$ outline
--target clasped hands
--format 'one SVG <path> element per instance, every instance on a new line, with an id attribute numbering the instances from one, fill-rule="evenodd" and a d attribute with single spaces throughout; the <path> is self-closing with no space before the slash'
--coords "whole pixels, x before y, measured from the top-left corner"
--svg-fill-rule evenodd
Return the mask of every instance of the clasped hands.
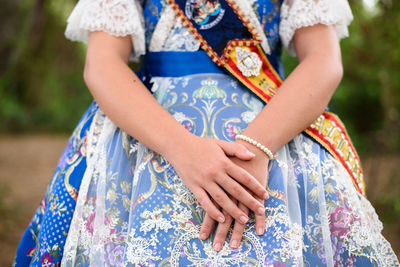
<path id="1" fill-rule="evenodd" d="M 239 140 L 234 142 L 205 138 L 194 136 L 192 140 L 181 147 L 182 151 L 175 151 L 174 156 L 167 158 L 175 168 L 178 174 L 206 212 L 200 232 L 200 238 L 204 240 L 208 238 L 217 222 L 217 227 L 212 247 L 217 251 L 221 250 L 233 222 L 233 230 L 229 244 L 233 248 L 238 248 L 247 222 L 250 209 L 255 213 L 255 225 L 257 234 L 262 235 L 265 230 L 265 212 L 264 201 L 269 197 L 266 188 L 268 173 L 268 158 L 264 153 L 251 145 Z"/>

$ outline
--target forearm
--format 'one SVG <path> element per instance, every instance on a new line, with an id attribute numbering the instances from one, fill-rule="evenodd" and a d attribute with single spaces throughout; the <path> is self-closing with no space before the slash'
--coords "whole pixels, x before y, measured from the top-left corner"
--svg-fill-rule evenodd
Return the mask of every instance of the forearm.
<path id="1" fill-rule="evenodd" d="M 259 197 L 265 199 L 267 194 L 265 189 L 256 179 L 243 169 L 233 163 L 227 156 L 234 156 L 246 160 L 254 157 L 246 148 L 235 143 L 198 137 L 190 133 L 159 104 L 148 90 L 127 65 L 128 59 L 132 50 L 132 46 L 129 36 L 123 37 L 110 36 L 106 33 L 100 31 L 90 33 L 84 75 L 86 84 L 102 110 L 118 127 L 137 139 L 147 147 L 161 154 L 170 162 L 183 182 L 196 197 L 201 205 L 212 217 L 220 222 L 224 221 L 224 217 L 220 210 L 210 201 L 210 196 L 225 210 L 235 218 L 245 223 L 247 219 L 247 215 L 237 207 L 227 194 L 235 194 L 240 201 L 255 212 L 263 212 L 264 206 L 241 185 L 244 184 Z"/>
<path id="2" fill-rule="evenodd" d="M 341 77 L 341 67 L 333 64 L 331 60 L 327 60 L 326 55 L 316 53 L 312 56 L 306 57 L 299 65 L 283 84 L 276 94 L 268 104 L 248 126 L 242 133 L 264 144 L 274 152 L 289 141 L 296 135 L 308 126 L 316 118 L 322 113 L 333 93 Z M 242 161 L 238 159 L 232 159 L 236 164 L 244 168 L 257 178 L 264 187 L 268 182 L 268 158 L 265 153 L 253 145 L 241 140 L 235 141 L 242 144 L 256 155 L 251 161 Z M 221 249 L 231 225 L 232 220 L 228 217 L 227 223 L 219 223 L 214 239 L 214 248 L 218 251 Z M 232 231 L 230 243 L 232 248 L 236 249 L 242 238 L 245 227 L 246 225 L 235 223 Z M 209 219 L 207 215 L 201 227 L 201 233 L 204 239 L 210 235 L 214 225 L 214 221 Z M 261 215 L 255 215 L 255 227 L 257 234 L 262 235 L 265 230 L 265 213 Z M 240 202 L 239 205 L 247 214 L 249 212 Z"/>
<path id="3" fill-rule="evenodd" d="M 317 117 L 321 115 L 328 104 L 342 77 L 342 68 L 340 50 L 334 30 L 319 25 L 316 30 L 322 32 L 326 40 L 318 41 L 320 44 L 311 49 L 307 47 L 315 37 L 322 37 L 317 35 L 313 35 L 311 29 L 306 29 L 298 42 L 301 49 L 298 49 L 297 54 L 299 55 L 300 63 L 279 88 L 277 93 L 247 128 L 243 133 L 264 144 L 274 152 L 287 143 L 311 124 Z"/>
<path id="4" fill-rule="evenodd" d="M 100 107 L 115 124 L 130 135 L 141 141 L 147 147 L 159 153 L 164 155 L 174 147 L 177 149 L 191 134 L 174 119 L 155 99 L 147 89 L 123 60 L 112 56 L 97 54 L 93 62 L 89 57 L 85 67 L 85 81 L 89 89 Z"/>

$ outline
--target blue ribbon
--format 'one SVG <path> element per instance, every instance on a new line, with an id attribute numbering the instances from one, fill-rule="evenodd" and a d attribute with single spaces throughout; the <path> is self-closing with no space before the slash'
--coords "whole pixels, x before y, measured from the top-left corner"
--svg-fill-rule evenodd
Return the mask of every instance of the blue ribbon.
<path id="1" fill-rule="evenodd" d="M 145 76 L 158 77 L 178 77 L 195 74 L 206 73 L 226 73 L 223 68 L 218 67 L 209 57 L 204 51 L 186 52 L 163 51 L 161 52 L 150 52 L 146 53 L 140 72 Z"/>

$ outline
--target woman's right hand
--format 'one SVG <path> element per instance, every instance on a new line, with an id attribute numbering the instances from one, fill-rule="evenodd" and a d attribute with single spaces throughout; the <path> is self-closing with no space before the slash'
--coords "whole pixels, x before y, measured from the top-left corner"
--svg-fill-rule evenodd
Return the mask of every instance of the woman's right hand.
<path id="1" fill-rule="evenodd" d="M 262 197 L 266 192 L 250 174 L 230 161 L 227 155 L 233 155 L 244 160 L 253 156 L 246 154 L 246 148 L 232 143 L 198 137 L 190 133 L 163 107 L 158 103 L 154 97 L 141 81 L 132 71 L 127 64 L 132 50 L 132 45 L 130 36 L 116 37 L 101 31 L 95 31 L 90 33 L 84 72 L 85 81 L 101 109 L 122 130 L 133 136 L 147 147 L 164 156 L 176 169 L 183 181 L 194 194 L 211 217 L 220 222 L 224 220 L 222 213 L 211 203 L 209 195 L 225 210 L 236 219 L 242 221 L 247 220 L 247 216 L 231 201 L 227 194 L 227 192 L 254 211 L 262 207 L 239 183 L 246 186 L 256 195 Z"/>
<path id="2" fill-rule="evenodd" d="M 228 156 L 234 156 L 242 160 L 251 160 L 255 155 L 244 146 L 238 143 L 207 138 L 203 138 L 193 135 L 188 142 L 183 142 L 181 146 L 174 148 L 168 155 L 164 155 L 168 161 L 172 164 L 184 183 L 195 196 L 210 217 L 219 222 L 225 222 L 225 217 L 221 211 L 211 201 L 210 197 L 227 213 L 244 224 L 248 221 L 248 216 L 232 201 L 230 196 L 232 196 L 251 210 L 260 215 L 264 214 L 265 210 L 262 204 L 250 193 L 245 188 L 245 187 L 257 196 L 262 199 L 268 198 L 268 194 L 265 188 L 261 185 L 259 181 L 245 170 L 232 162 Z"/>

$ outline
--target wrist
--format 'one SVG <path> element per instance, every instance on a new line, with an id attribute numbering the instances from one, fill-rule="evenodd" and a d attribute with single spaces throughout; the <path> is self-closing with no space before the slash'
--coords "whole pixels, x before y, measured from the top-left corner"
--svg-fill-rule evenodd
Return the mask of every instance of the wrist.
<path id="1" fill-rule="evenodd" d="M 237 139 L 235 142 L 240 144 L 244 146 L 251 152 L 255 154 L 255 159 L 263 160 L 268 162 L 269 160 L 268 156 L 265 153 L 255 146 L 243 140 Z"/>
<path id="2" fill-rule="evenodd" d="M 255 147 L 260 151 L 264 153 L 268 158 L 269 160 L 273 160 L 275 157 L 275 156 L 269 148 L 265 146 L 261 143 L 246 135 L 238 134 L 240 135 L 236 135 L 236 140 L 240 140 L 244 141 L 249 144 Z"/>
<path id="3" fill-rule="evenodd" d="M 163 147 L 160 151 L 160 154 L 168 161 L 172 163 L 180 157 L 184 156 L 186 151 L 191 150 L 190 145 L 194 143 L 199 137 L 193 134 L 186 130 L 184 130 L 184 132 L 179 133 L 168 139 L 165 143 Z"/>

